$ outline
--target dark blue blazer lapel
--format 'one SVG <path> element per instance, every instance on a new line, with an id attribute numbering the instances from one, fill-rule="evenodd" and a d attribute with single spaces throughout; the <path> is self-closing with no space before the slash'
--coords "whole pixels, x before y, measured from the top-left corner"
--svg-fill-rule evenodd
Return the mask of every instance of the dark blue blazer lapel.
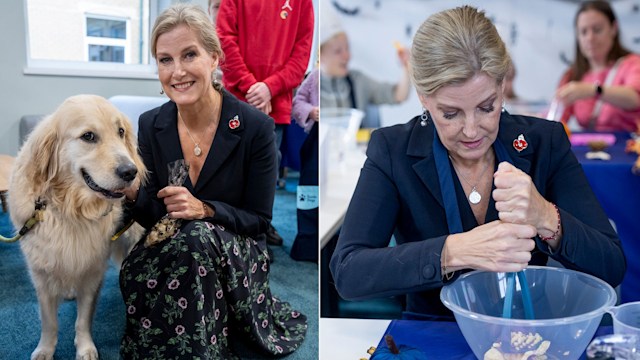
<path id="1" fill-rule="evenodd" d="M 432 123 L 424 127 L 420 125 L 419 121 L 415 121 L 413 129 L 411 133 L 407 149 L 407 155 L 411 157 L 417 157 L 422 159 L 416 161 L 412 166 L 416 174 L 441 207 L 444 208 L 441 191 L 437 174 L 435 162 L 433 154 L 433 143 L 434 129 Z"/>
<path id="2" fill-rule="evenodd" d="M 158 177 L 160 179 L 168 179 L 168 173 L 167 164 L 176 160 L 184 159 L 181 147 L 176 123 L 177 115 L 177 107 L 175 103 L 171 101 L 162 105 L 162 107 L 158 114 L 158 117 L 155 123 L 155 127 L 156 131 L 155 136 L 157 141 L 160 146 L 162 153 L 161 159 L 166 159 L 167 163 L 162 167 L 155 170 L 159 172 Z M 185 182 L 185 186 L 190 187 L 190 181 L 188 176 Z"/>
<path id="3" fill-rule="evenodd" d="M 231 156 L 232 152 L 238 145 L 241 139 L 241 135 L 244 129 L 245 124 L 240 107 L 239 100 L 232 96 L 225 90 L 223 90 L 223 97 L 221 113 L 219 122 L 215 137 L 199 178 L 195 187 L 195 192 L 199 193 L 204 187 L 208 186 L 209 181 L 220 168 L 225 161 L 232 161 Z M 237 128 L 232 128 L 230 122 L 237 118 L 239 123 Z M 243 159 L 236 159 L 240 161 Z"/>
<path id="4" fill-rule="evenodd" d="M 500 125 L 497 142 L 499 141 L 503 144 L 506 151 L 513 161 L 513 165 L 528 174 L 531 169 L 531 157 L 534 153 L 534 146 L 528 136 L 528 127 L 525 126 L 525 123 L 518 123 L 511 118 L 511 115 L 506 112 L 502 112 L 500 121 Z M 519 135 L 523 135 L 528 144 L 526 148 L 520 152 L 516 150 L 513 143 L 517 139 Z"/>

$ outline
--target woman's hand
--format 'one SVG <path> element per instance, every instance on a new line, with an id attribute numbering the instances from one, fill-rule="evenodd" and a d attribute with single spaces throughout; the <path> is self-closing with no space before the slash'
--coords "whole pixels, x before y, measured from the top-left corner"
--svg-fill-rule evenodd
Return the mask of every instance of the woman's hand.
<path id="1" fill-rule="evenodd" d="M 163 199 L 167 212 L 171 218 L 189 220 L 206 218 L 205 210 L 202 201 L 196 198 L 189 192 L 187 188 L 180 186 L 167 186 L 158 192 L 157 197 Z"/>
<path id="2" fill-rule="evenodd" d="M 495 203 L 495 207 L 498 212 L 499 219 L 504 222 L 518 224 L 526 224 L 535 227 L 536 233 L 543 237 L 548 237 L 553 235 L 558 229 L 558 214 L 554 206 L 539 193 L 528 174 L 506 162 L 499 163 L 498 169 L 494 175 L 494 183 L 496 188 L 492 193 Z M 558 247 L 558 239 L 554 239 L 557 241 L 548 244 L 554 249 Z"/>
<path id="3" fill-rule="evenodd" d="M 398 58 L 403 68 L 408 68 L 410 63 L 410 50 L 401 45 L 397 45 L 399 46 L 396 46 Z"/>
<path id="4" fill-rule="evenodd" d="M 313 107 L 309 114 L 309 118 L 314 121 L 319 121 L 319 107 L 315 106 L 317 107 Z"/>
<path id="5" fill-rule="evenodd" d="M 545 219 L 548 201 L 540 195 L 528 174 L 506 162 L 499 163 L 498 169 L 494 175 L 494 183 L 496 188 L 492 193 L 495 203 L 496 210 L 498 211 L 499 219 L 505 222 L 519 224 L 528 224 L 538 228 Z M 552 216 L 556 216 L 554 211 Z"/>
<path id="6" fill-rule="evenodd" d="M 498 272 L 516 272 L 525 268 L 531 258 L 531 252 L 535 247 L 535 243 L 532 239 L 536 234 L 535 228 L 529 225 L 505 223 L 499 220 L 478 226 L 468 232 L 450 235 L 445 242 L 444 255 L 442 260 L 448 271 L 468 268 Z"/>
<path id="7" fill-rule="evenodd" d="M 272 112 L 272 108 L 270 100 L 269 102 L 264 103 L 264 106 L 257 107 L 257 109 L 266 114 L 267 115 L 268 115 Z"/>
<path id="8" fill-rule="evenodd" d="M 397 103 L 403 102 L 408 99 L 410 88 L 411 82 L 409 72 L 410 74 L 410 51 L 400 45 L 397 49 L 397 54 L 402 66 L 402 72 L 401 77 L 398 83 L 396 84 L 394 92 L 394 97 Z"/>
<path id="9" fill-rule="evenodd" d="M 248 90 L 246 96 L 247 102 L 252 105 L 259 108 L 265 108 L 266 104 L 271 101 L 272 95 L 268 86 L 263 82 L 255 82 Z"/>
<path id="10" fill-rule="evenodd" d="M 603 89 L 600 99 L 608 104 L 626 111 L 636 111 L 640 106 L 640 96 L 634 87 L 627 85 L 620 85 L 618 86 L 608 86 Z M 555 96 L 566 105 L 570 105 L 579 99 L 590 98 L 596 96 L 596 85 L 589 82 L 571 81 L 558 89 Z"/>
<path id="11" fill-rule="evenodd" d="M 556 93 L 556 97 L 564 104 L 568 106 L 574 103 L 575 101 L 586 98 L 594 97 L 596 93 L 596 85 L 592 83 L 587 82 L 575 81 L 571 81 L 559 88 Z"/>

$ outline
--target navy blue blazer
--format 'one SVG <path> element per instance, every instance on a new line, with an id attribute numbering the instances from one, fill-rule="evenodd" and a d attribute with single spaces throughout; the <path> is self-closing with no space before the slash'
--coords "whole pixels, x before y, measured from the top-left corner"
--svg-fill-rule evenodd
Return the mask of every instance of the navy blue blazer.
<path id="1" fill-rule="evenodd" d="M 197 198 L 211 206 L 215 211 L 215 215 L 209 221 L 222 225 L 236 233 L 254 237 L 267 231 L 271 218 L 277 178 L 277 158 L 273 119 L 245 103 L 240 101 L 224 89 L 220 120 L 215 137 L 196 184 L 192 184 L 188 176 L 183 184 Z M 149 172 L 148 182 L 141 188 L 133 210 L 134 219 L 146 228 L 152 227 L 166 212 L 166 208 L 162 200 L 157 198 L 158 191 L 168 185 L 168 163 L 184 158 L 181 147 L 177 127 L 177 105 L 170 101 L 161 106 L 142 114 L 139 121 L 138 141 L 139 151 Z M 238 128 L 232 128 L 229 123 L 237 114 L 239 122 Z"/>
<path id="2" fill-rule="evenodd" d="M 372 135 L 367 151 L 367 157 L 349 207 L 330 266 L 337 290 L 343 298 L 353 300 L 407 294 L 407 311 L 438 316 L 452 314 L 440 303 L 439 294 L 443 282 L 440 265 L 440 256 L 448 231 L 445 212 L 432 149 L 434 133 L 432 122 L 424 127 L 420 125 L 420 118 L 416 117 L 407 123 L 377 130 Z M 502 141 L 516 167 L 530 175 L 540 194 L 560 208 L 563 233 L 560 249 L 553 253 L 539 238 L 530 265 L 545 265 L 549 255 L 566 267 L 594 275 L 615 286 L 621 282 L 626 269 L 626 261 L 618 237 L 592 191 L 580 164 L 571 150 L 569 141 L 561 124 L 540 119 L 502 113 L 496 141 Z M 464 232 L 478 226 L 455 171 L 451 169 Z M 513 146 L 513 142 L 522 133 L 529 146 L 520 153 Z M 486 222 L 499 219 L 494 202 L 491 198 L 486 217 Z M 393 233 L 398 246 L 387 247 Z"/>

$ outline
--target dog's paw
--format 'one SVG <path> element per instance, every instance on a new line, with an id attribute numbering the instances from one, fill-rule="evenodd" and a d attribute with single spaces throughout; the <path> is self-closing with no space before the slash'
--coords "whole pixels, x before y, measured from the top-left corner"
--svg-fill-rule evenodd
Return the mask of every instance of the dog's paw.
<path id="1" fill-rule="evenodd" d="M 98 360 L 98 353 L 96 348 L 90 336 L 84 332 L 78 331 L 76 334 L 76 338 L 74 342 L 76 346 L 76 360 Z"/>
<path id="2" fill-rule="evenodd" d="M 94 346 L 83 350 L 79 349 L 78 350 L 76 356 L 76 360 L 97 360 L 99 359 L 97 350 Z"/>
<path id="3" fill-rule="evenodd" d="M 41 347 L 39 347 L 35 349 L 31 355 L 31 360 L 52 360 L 55 350 L 53 347 L 52 349 Z"/>

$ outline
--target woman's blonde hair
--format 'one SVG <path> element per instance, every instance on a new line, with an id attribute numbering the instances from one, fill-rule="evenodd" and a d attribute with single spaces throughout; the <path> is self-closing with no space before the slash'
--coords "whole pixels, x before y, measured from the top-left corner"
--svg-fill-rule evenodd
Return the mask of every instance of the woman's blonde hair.
<path id="1" fill-rule="evenodd" d="M 418 93 L 429 96 L 443 86 L 453 84 L 465 82 L 477 74 L 483 72 L 495 80 L 498 84 L 502 82 L 509 68 L 511 60 L 506 48 L 495 27 L 482 11 L 470 6 L 463 6 L 437 13 L 429 17 L 419 28 L 414 38 L 410 57 L 411 69 L 411 76 Z"/>
<path id="2" fill-rule="evenodd" d="M 185 25 L 195 32 L 204 48 L 208 53 L 216 55 L 219 59 L 223 57 L 220 41 L 208 15 L 203 9 L 196 5 L 184 3 L 177 3 L 168 8 L 159 15 L 156 20 L 152 31 L 150 44 L 152 57 L 156 58 L 157 44 L 159 36 L 172 30 L 180 25 Z"/>

